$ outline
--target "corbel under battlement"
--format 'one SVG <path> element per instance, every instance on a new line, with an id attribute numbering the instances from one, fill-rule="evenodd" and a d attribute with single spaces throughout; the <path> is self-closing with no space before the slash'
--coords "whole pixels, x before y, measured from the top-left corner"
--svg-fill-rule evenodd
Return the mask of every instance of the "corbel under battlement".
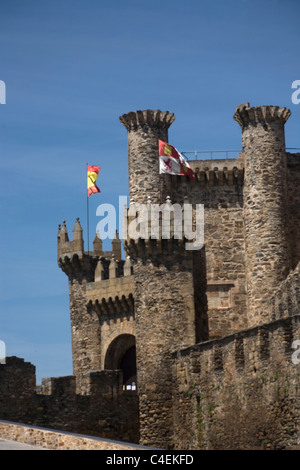
<path id="1" fill-rule="evenodd" d="M 124 210 L 123 230 L 124 248 L 125 252 L 132 260 L 141 259 L 151 261 L 155 264 L 179 264 L 183 266 L 188 257 L 187 250 L 202 249 L 204 241 L 204 212 L 203 205 L 196 205 L 189 202 L 189 198 L 185 196 L 182 204 L 173 202 L 168 195 L 164 204 L 153 204 L 150 197 L 143 204 L 135 202 L 131 199 L 129 207 Z"/>
<path id="2" fill-rule="evenodd" d="M 100 320 L 111 320 L 116 322 L 119 318 L 120 321 L 126 317 L 127 321 L 134 320 L 134 301 L 133 294 L 129 293 L 128 295 L 123 294 L 110 296 L 105 298 L 100 296 L 94 300 L 90 299 L 87 304 L 87 310 L 95 312 Z"/>

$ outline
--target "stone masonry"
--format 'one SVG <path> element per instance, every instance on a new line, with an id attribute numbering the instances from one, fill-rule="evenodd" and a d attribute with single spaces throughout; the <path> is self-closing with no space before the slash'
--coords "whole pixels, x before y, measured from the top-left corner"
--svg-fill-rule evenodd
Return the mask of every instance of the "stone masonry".
<path id="1" fill-rule="evenodd" d="M 122 244 L 117 231 L 110 251 L 102 251 L 102 240 L 96 235 L 92 251 L 85 251 L 82 226 L 77 218 L 70 241 L 65 220 L 59 227 L 57 240 L 58 264 L 68 277 L 73 359 L 73 377 L 45 379 L 38 390 L 34 389 L 34 367 L 15 358 L 0 366 L 0 418 L 87 434 L 135 442 L 148 446 L 169 449 L 287 449 L 300 447 L 299 385 L 300 369 L 296 348 L 300 337 L 299 307 L 300 297 L 299 271 L 300 261 L 300 154 L 286 152 L 284 127 L 291 113 L 288 109 L 275 106 L 250 107 L 248 102 L 235 108 L 234 119 L 241 127 L 242 149 L 237 158 L 189 161 L 196 178 L 159 173 L 158 139 L 168 142 L 168 130 L 176 116 L 168 111 L 144 110 L 121 115 L 120 120 L 127 132 L 128 148 L 129 205 L 124 211 L 125 227 L 141 215 L 141 204 L 149 217 L 153 203 L 160 206 L 157 216 L 158 230 L 151 238 L 142 230 L 134 237 L 129 230 L 122 241 L 126 259 L 122 259 Z M 186 210 L 190 207 L 194 229 L 199 205 L 204 208 L 204 244 L 195 250 L 187 249 L 186 238 L 176 237 L 176 230 L 184 225 Z M 166 224 L 160 210 L 177 206 L 180 217 L 171 212 L 171 233 L 167 239 L 163 235 Z M 145 229 L 152 226 L 146 217 Z"/>
<path id="2" fill-rule="evenodd" d="M 248 309 L 249 327 L 268 320 L 266 306 L 272 293 L 278 284 L 286 278 L 290 267 L 287 232 L 287 159 L 285 149 L 284 125 L 290 115 L 290 111 L 285 108 L 281 108 L 274 106 L 266 106 L 251 108 L 247 105 L 237 108 L 234 118 L 242 127 L 242 143 L 245 156 L 244 211 L 245 231 L 245 256 L 247 275 Z"/>

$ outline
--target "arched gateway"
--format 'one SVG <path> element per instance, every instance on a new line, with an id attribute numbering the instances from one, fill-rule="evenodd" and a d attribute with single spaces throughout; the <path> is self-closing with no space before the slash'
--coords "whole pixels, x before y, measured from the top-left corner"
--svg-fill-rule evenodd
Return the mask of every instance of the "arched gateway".
<path id="1" fill-rule="evenodd" d="M 136 374 L 137 374 L 136 367 L 136 354 L 135 337 L 130 334 L 121 334 L 114 339 L 110 344 L 107 350 L 105 357 L 105 361 L 104 368 L 107 370 L 123 370 L 123 383 L 125 387 L 134 390 L 136 390 L 137 379 Z"/>

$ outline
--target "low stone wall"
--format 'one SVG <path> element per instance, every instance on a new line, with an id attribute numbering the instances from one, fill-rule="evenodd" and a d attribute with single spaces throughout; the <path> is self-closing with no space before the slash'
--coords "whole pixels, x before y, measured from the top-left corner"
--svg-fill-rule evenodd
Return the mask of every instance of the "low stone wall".
<path id="1" fill-rule="evenodd" d="M 50 430 L 49 429 L 32 426 L 28 426 L 1 420 L 0 423 L 0 436 L 4 439 L 11 440 L 41 447 L 51 450 L 146 450 L 147 448 L 138 445 L 128 444 L 122 442 L 104 439 L 83 435 Z"/>
<path id="2" fill-rule="evenodd" d="M 121 371 L 94 371 L 87 374 L 82 383 L 81 393 L 76 393 L 76 380 L 74 376 L 43 379 L 42 385 L 36 389 L 35 384 L 35 367 L 19 358 L 7 356 L 5 364 L 0 364 L 0 419 L 67 432 L 79 433 L 103 438 L 135 443 L 139 443 L 139 427 L 138 398 L 137 394 L 123 391 Z"/>

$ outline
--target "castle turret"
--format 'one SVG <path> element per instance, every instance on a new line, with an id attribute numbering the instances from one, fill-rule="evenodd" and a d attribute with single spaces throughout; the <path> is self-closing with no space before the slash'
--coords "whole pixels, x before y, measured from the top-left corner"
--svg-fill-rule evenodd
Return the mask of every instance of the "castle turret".
<path id="1" fill-rule="evenodd" d="M 123 357 L 127 352 L 126 347 L 130 348 L 133 344 L 123 343 L 124 349 L 120 351 L 117 346 L 118 342 L 111 346 L 115 339 L 113 335 L 118 331 L 119 335 L 127 335 L 133 338 L 131 324 L 134 320 L 134 305 L 132 279 L 133 267 L 130 259 L 122 260 L 121 251 L 121 242 L 117 230 L 113 239 L 111 251 L 103 251 L 102 242 L 98 232 L 95 236 L 93 243 L 93 251 L 85 252 L 84 247 L 83 231 L 78 217 L 73 230 L 73 240 L 69 239 L 67 228 L 65 221 L 59 227 L 57 237 L 58 265 L 68 277 L 69 283 L 70 309 L 72 342 L 73 372 L 76 377 L 76 385 L 78 393 L 84 390 L 84 386 L 86 374 L 90 371 L 100 370 L 104 367 L 108 367 L 106 359 L 107 354 L 112 354 L 115 360 L 109 363 L 115 369 L 124 369 L 124 378 L 128 372 L 128 361 L 122 362 Z M 131 356 L 130 367 L 135 363 L 135 357 Z M 119 330 L 119 322 L 122 322 L 122 334 Z M 115 346 L 117 351 L 118 361 L 114 356 Z"/>
<path id="2" fill-rule="evenodd" d="M 101 256 L 103 255 L 102 244 L 102 240 L 99 233 L 96 233 L 93 243 L 93 250 L 95 254 L 96 255 Z"/>
<path id="3" fill-rule="evenodd" d="M 129 174 L 129 197 L 137 203 L 144 203 L 149 195 L 153 203 L 160 203 L 160 181 L 159 172 L 158 139 L 168 142 L 168 129 L 175 119 L 175 115 L 167 111 L 163 112 L 158 110 L 145 110 L 141 111 L 131 112 L 120 117 L 120 121 L 126 128 L 128 132 L 128 152 Z"/>
<path id="4" fill-rule="evenodd" d="M 173 208 L 170 199 L 162 201 L 163 187 L 159 173 L 158 138 L 168 143 L 168 129 L 175 117 L 172 113 L 148 110 L 124 115 L 120 119 L 128 131 L 129 186 L 130 204 L 126 215 L 127 219 L 126 226 L 131 227 L 124 242 L 125 253 L 130 256 L 130 260 L 133 264 L 136 331 L 137 377 L 139 394 L 141 443 L 162 448 L 172 448 L 173 444 L 172 418 L 173 414 L 172 393 L 171 354 L 175 350 L 190 346 L 202 339 L 207 339 L 207 331 L 205 323 L 206 305 L 202 305 L 202 313 L 195 301 L 196 292 L 205 291 L 206 286 L 195 284 L 194 269 L 201 269 L 201 250 L 193 252 L 186 249 L 186 240 L 182 237 L 175 237 L 174 232 L 183 226 L 184 212 L 177 207 L 180 219 L 174 220 L 172 212 L 169 236 L 166 236 L 167 220 L 157 213 L 151 221 L 153 204 L 165 203 L 169 211 Z M 140 220 L 139 230 L 131 230 L 136 220 Z M 148 231 L 149 227 L 155 228 L 153 237 Z M 141 218 L 140 204 L 143 204 L 143 214 Z"/>
<path id="5" fill-rule="evenodd" d="M 121 251 L 121 241 L 119 237 L 118 231 L 116 230 L 114 239 L 112 241 L 112 252 L 115 259 L 116 260 L 121 260 L 122 256 Z"/>
<path id="6" fill-rule="evenodd" d="M 57 242 L 57 257 L 58 261 L 61 255 L 61 243 L 60 239 L 61 235 L 61 224 L 58 225 Z"/>
<path id="7" fill-rule="evenodd" d="M 82 228 L 80 224 L 79 218 L 77 218 L 76 221 L 73 231 L 73 251 L 77 251 L 82 252 L 84 251 L 83 232 Z"/>
<path id="8" fill-rule="evenodd" d="M 242 143 L 245 160 L 244 195 L 244 207 L 247 284 L 249 326 L 254 326 L 269 320 L 267 305 L 272 294 L 286 276 L 289 268 L 289 261 L 286 232 L 287 198 L 287 182 L 286 178 L 287 168 L 285 145 L 284 125 L 291 113 L 288 109 L 275 106 L 268 106 L 250 107 L 248 102 L 237 107 L 233 118 L 242 126 Z"/>

